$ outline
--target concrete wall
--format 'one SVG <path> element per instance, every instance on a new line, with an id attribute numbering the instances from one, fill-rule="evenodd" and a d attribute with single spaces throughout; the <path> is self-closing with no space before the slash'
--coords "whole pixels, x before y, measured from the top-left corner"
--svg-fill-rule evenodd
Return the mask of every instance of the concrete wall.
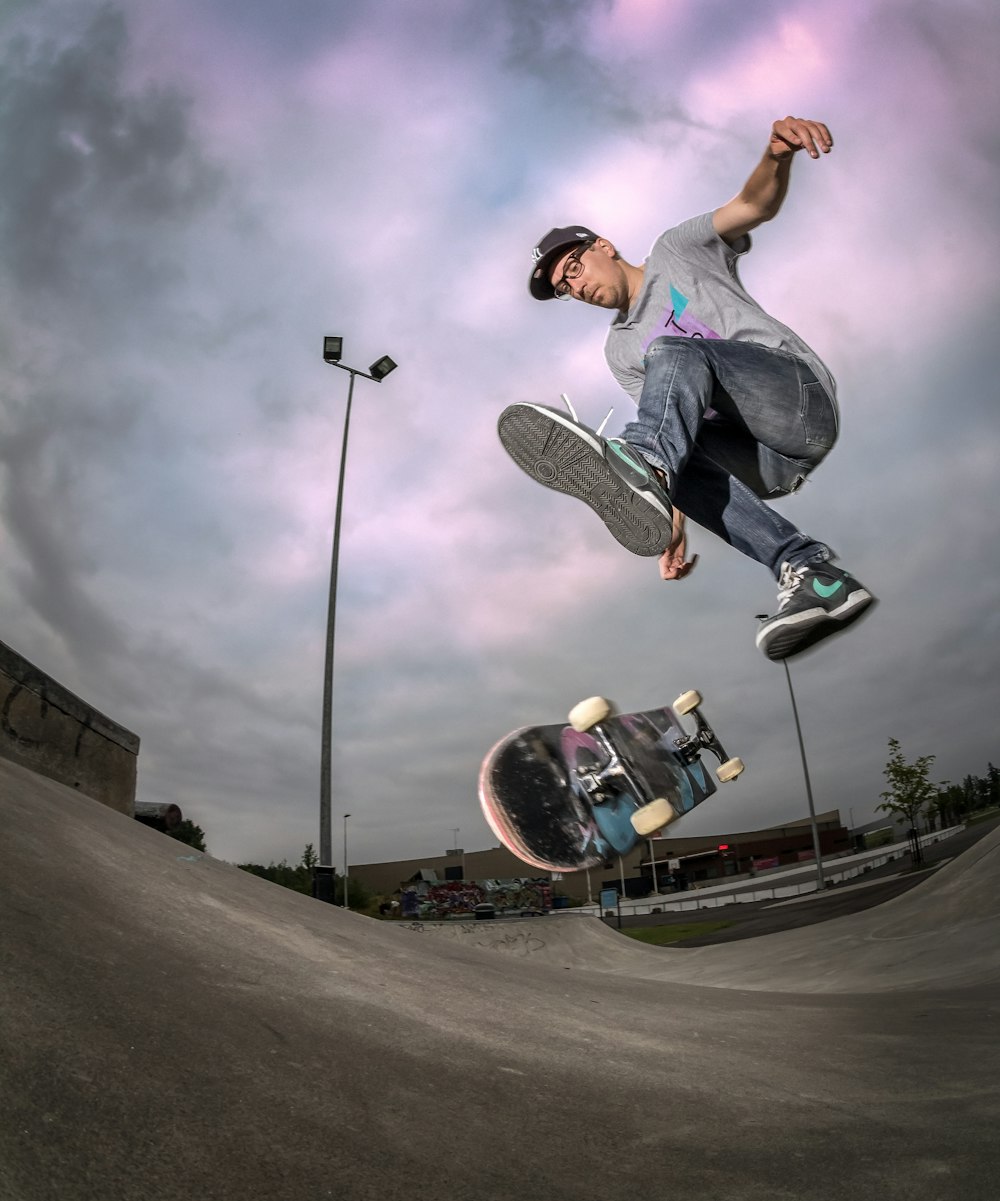
<path id="1" fill-rule="evenodd" d="M 134 809 L 139 738 L 88 705 L 0 641 L 0 756 L 69 786 L 131 817 Z"/>

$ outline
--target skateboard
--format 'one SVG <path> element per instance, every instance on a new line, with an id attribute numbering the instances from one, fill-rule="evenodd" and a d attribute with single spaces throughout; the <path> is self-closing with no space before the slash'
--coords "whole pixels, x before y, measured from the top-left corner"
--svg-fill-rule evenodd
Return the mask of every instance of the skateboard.
<path id="1" fill-rule="evenodd" d="M 605 864 L 615 854 L 621 855 L 706 800 L 717 788 L 700 759 L 702 751 L 709 751 L 721 762 L 714 775 L 722 782 L 737 778 L 745 768 L 741 759 L 729 757 L 700 711 L 701 695 L 693 690 L 679 696 L 672 706 L 618 715 L 610 701 L 596 696 L 575 706 L 564 724 L 524 727 L 505 736 L 487 755 L 480 770 L 479 797 L 486 820 L 499 841 L 525 862 L 542 870 L 573 871 Z M 680 719 L 688 714 L 694 722 L 694 732 L 687 732 Z"/>

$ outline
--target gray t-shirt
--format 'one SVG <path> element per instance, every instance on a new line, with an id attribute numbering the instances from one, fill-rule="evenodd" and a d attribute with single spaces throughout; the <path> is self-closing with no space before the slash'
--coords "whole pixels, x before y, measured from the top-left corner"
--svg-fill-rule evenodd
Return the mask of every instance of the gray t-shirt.
<path id="1" fill-rule="evenodd" d="M 657 337 L 668 336 L 749 341 L 794 354 L 805 362 L 834 399 L 836 385 L 828 368 L 802 339 L 763 310 L 744 289 L 738 277 L 737 259 L 751 248 L 750 235 L 743 235 L 730 247 L 715 231 L 711 213 L 704 213 L 664 232 L 655 242 L 646 261 L 643 285 L 632 309 L 624 318 L 613 320 L 605 345 L 606 360 L 616 379 L 638 404 L 644 380 L 644 356 L 649 344 Z"/>

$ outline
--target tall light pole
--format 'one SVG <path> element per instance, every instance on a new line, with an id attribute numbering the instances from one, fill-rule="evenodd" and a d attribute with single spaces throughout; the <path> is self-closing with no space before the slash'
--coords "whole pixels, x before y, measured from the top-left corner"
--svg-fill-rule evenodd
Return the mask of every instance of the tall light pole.
<path id="1" fill-rule="evenodd" d="M 454 838 L 454 850 L 457 856 L 459 852 L 458 839 L 458 835 L 460 832 L 460 828 L 453 828 L 452 831 Z M 465 864 L 466 864 L 464 848 L 461 851 L 460 861 L 461 863 L 462 880 L 464 883 L 465 877 Z"/>
<path id="2" fill-rule="evenodd" d="M 343 814 L 343 851 L 344 873 L 344 894 L 343 907 L 349 908 L 348 889 L 349 877 L 347 847 L 347 823 L 350 813 Z"/>
<path id="3" fill-rule="evenodd" d="M 787 659 L 783 659 L 782 664 L 785 670 L 795 726 L 797 734 L 803 770 L 810 820 L 819 892 L 823 892 L 825 888 L 819 835 L 803 738 Z M 764 620 L 769 615 L 757 614 L 757 620 Z"/>
<path id="4" fill-rule="evenodd" d="M 325 336 L 322 356 L 327 364 L 349 371 L 350 378 L 342 441 L 332 549 L 325 656 L 321 744 L 320 819 L 319 860 L 321 865 L 332 865 L 331 771 L 332 703 L 336 602 L 340 533 L 348 440 L 355 376 L 359 376 L 379 382 L 397 366 L 392 359 L 385 355 L 370 366 L 368 373 L 349 367 L 341 362 L 343 338 L 339 336 Z"/>
<path id="5" fill-rule="evenodd" d="M 817 876 L 817 888 L 820 893 L 826 888 L 823 875 L 820 841 L 804 744 L 789 668 L 786 660 L 782 660 L 785 671 L 798 739 L 803 769 L 810 819 Z"/>
<path id="6" fill-rule="evenodd" d="M 652 836 L 648 840 L 648 845 L 650 857 L 653 883 L 653 892 L 658 895 L 659 893 L 659 886 L 657 876 L 657 866 L 655 858 L 655 853 Z"/>

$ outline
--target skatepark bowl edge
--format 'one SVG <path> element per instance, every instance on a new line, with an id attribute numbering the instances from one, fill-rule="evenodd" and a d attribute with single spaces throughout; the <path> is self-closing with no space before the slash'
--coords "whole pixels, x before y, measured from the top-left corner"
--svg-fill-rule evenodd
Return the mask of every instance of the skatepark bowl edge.
<path id="1" fill-rule="evenodd" d="M 1000 888 L 1000 826 L 901 896 L 857 913 L 737 942 L 683 949 L 642 946 L 592 917 L 526 919 L 418 927 L 367 918 L 281 888 L 189 848 L 20 765 L 0 760 L 0 818 L 4 850 L 0 887 L 0 1082 L 6 1115 L 0 1126 L 0 1201 L 229 1201 L 368 1201 L 441 1195 L 467 1201 L 669 1198 L 771 1201 L 873 1198 L 907 1201 L 993 1201 L 1000 1193 Z"/>

